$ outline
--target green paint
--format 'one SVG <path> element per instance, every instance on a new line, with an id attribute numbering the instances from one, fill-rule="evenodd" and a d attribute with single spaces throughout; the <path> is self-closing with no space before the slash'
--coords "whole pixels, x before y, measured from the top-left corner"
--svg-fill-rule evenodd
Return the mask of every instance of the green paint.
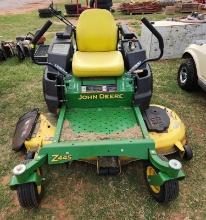
<path id="1" fill-rule="evenodd" d="M 149 134 L 147 129 L 143 118 L 140 110 L 138 107 L 134 107 L 134 111 L 136 118 L 140 125 L 140 127 L 142 131 L 143 135 L 145 138 L 149 138 Z"/>
<path id="2" fill-rule="evenodd" d="M 128 79 L 123 76 L 119 77 L 117 77 L 97 78 L 93 79 L 89 78 L 84 78 L 82 79 L 74 77 L 69 81 L 64 82 L 66 86 L 65 91 L 65 95 L 67 100 L 67 107 L 70 108 L 75 108 L 75 107 L 79 108 L 83 107 L 84 108 L 106 107 L 123 106 L 132 106 L 133 86 L 130 79 Z M 97 86 L 106 85 L 112 85 L 116 87 L 116 91 L 112 92 L 87 92 L 83 91 L 83 87 L 87 85 Z"/>
<path id="3" fill-rule="evenodd" d="M 70 127 L 75 133 L 80 134 L 78 133 L 92 132 L 97 133 L 110 134 L 114 132 L 122 132 L 128 129 L 138 125 L 138 121 L 136 120 L 133 108 L 129 107 L 108 107 L 103 108 L 99 107 L 100 108 L 72 108 L 67 111 L 65 117 L 69 122 Z"/>
<path id="4" fill-rule="evenodd" d="M 19 185 L 23 183 L 36 183 L 36 185 L 41 185 L 41 180 L 42 182 L 41 176 L 39 175 L 35 172 L 33 173 L 24 180 L 22 179 L 17 178 L 17 176 L 12 176 L 10 183 L 10 188 L 13 190 L 15 190 L 17 185 Z"/>
<path id="5" fill-rule="evenodd" d="M 57 123 L 55 134 L 53 141 L 54 142 L 56 142 L 56 144 L 59 140 L 63 124 L 64 120 L 64 118 L 66 110 L 66 106 L 65 105 L 63 106 L 62 107 L 60 111 L 59 117 Z"/>
<path id="6" fill-rule="evenodd" d="M 36 173 L 37 169 L 41 167 L 45 162 L 46 164 L 47 155 L 40 155 L 39 153 L 39 155 L 29 162 L 30 163 L 25 164 L 26 166 L 26 171 L 23 173 L 19 175 L 13 175 L 11 181 L 10 180 L 10 185 L 11 189 L 15 189 L 15 186 L 19 184 L 25 183 L 34 182 L 38 185 L 40 185 L 41 181 L 41 180 L 40 176 Z"/>
<path id="7" fill-rule="evenodd" d="M 89 85 L 112 85 L 117 83 L 117 81 L 116 77 L 106 77 L 102 78 L 82 78 L 82 85 L 86 85 L 84 86 Z"/>
<path id="8" fill-rule="evenodd" d="M 44 147 L 40 150 L 39 154 L 41 155 L 48 154 L 49 162 L 51 164 L 51 155 L 58 154 L 64 155 L 69 154 L 72 156 L 71 160 L 87 159 L 92 157 L 103 156 L 125 156 L 140 159 L 148 159 L 148 149 L 154 149 L 154 141 L 147 139 L 141 139 L 113 140 L 109 140 L 89 141 L 79 141 L 61 142 L 57 144 L 51 144 Z"/>
<path id="9" fill-rule="evenodd" d="M 132 94 L 131 92 L 123 93 L 124 92 L 119 93 L 115 92 L 117 93 L 88 93 L 74 94 L 70 94 L 66 95 L 66 97 L 69 101 L 67 103 L 67 107 L 70 108 L 91 108 L 104 107 L 123 106 L 131 106 Z"/>
<path id="10" fill-rule="evenodd" d="M 150 150 L 149 153 L 149 159 L 152 164 L 159 170 L 165 173 L 171 177 L 174 178 L 178 176 L 184 177 L 185 176 L 183 172 L 180 170 L 176 170 L 171 168 L 169 165 L 168 161 L 165 161 L 160 158 L 155 150 Z"/>
<path id="11" fill-rule="evenodd" d="M 154 185 L 159 186 L 163 185 L 165 182 L 173 179 L 179 179 L 179 180 L 184 178 L 185 176 L 183 172 L 181 171 L 179 171 L 178 175 L 174 177 L 171 176 L 167 174 L 162 172 L 158 172 L 158 174 L 157 175 L 149 176 L 148 177 L 148 181 L 150 185 Z"/>

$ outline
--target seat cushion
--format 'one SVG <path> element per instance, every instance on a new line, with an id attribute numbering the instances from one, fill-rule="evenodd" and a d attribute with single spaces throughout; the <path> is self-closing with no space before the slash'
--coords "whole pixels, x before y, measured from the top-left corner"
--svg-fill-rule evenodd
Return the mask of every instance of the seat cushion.
<path id="1" fill-rule="evenodd" d="M 124 63 L 122 55 L 119 51 L 101 52 L 82 52 L 76 51 L 73 57 L 72 66 L 73 75 L 77 76 L 78 77 L 90 77 L 109 76 L 120 76 L 123 74 L 124 70 Z"/>
<path id="2" fill-rule="evenodd" d="M 98 52 L 115 51 L 117 47 L 118 31 L 118 29 L 115 21 L 114 18 L 110 12 L 106 10 L 100 9 L 88 9 L 90 10 L 85 10 L 80 16 L 77 23 L 76 32 L 76 36 L 78 51 L 85 52 Z"/>

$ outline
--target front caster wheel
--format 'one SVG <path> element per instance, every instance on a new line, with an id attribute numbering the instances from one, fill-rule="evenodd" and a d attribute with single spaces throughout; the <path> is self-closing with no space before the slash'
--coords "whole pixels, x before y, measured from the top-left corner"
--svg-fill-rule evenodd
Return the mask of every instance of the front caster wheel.
<path id="1" fill-rule="evenodd" d="M 193 153 L 191 147 L 188 145 L 186 145 L 184 146 L 185 152 L 183 156 L 183 159 L 188 161 L 192 159 L 193 157 Z"/>
<path id="2" fill-rule="evenodd" d="M 150 185 L 148 179 L 149 176 L 157 175 L 155 174 L 159 172 L 152 166 L 154 165 L 151 164 L 147 164 L 145 167 L 145 178 L 147 185 L 148 189 L 150 193 L 157 202 L 162 203 L 167 203 L 177 198 L 179 193 L 179 184 L 177 180 L 170 180 L 166 182 L 161 186 Z"/>
<path id="3" fill-rule="evenodd" d="M 42 187 L 40 186 L 38 186 L 34 183 L 26 183 L 17 186 L 17 193 L 19 202 L 22 207 L 30 209 L 34 208 L 38 208 L 38 206 L 39 206 L 42 194 Z"/>

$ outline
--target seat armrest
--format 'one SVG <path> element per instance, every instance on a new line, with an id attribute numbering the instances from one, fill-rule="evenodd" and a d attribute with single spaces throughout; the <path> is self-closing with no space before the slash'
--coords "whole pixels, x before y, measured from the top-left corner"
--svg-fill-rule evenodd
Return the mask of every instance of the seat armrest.
<path id="1" fill-rule="evenodd" d="M 65 31 L 63 32 L 57 32 L 56 34 L 57 38 L 62 39 L 70 39 L 72 36 L 74 30 L 73 29 L 71 25 L 67 25 L 65 28 Z"/>

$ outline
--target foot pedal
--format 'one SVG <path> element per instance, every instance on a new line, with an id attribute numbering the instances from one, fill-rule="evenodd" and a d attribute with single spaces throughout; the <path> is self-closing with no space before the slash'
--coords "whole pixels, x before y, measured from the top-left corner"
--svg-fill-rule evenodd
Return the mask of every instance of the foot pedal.
<path id="1" fill-rule="evenodd" d="M 120 161 L 118 157 L 113 157 L 107 156 L 109 157 L 98 157 L 97 162 L 97 173 L 100 175 L 117 175 L 121 173 L 121 168 Z"/>
<path id="2" fill-rule="evenodd" d="M 147 128 L 149 132 L 163 132 L 167 130 L 170 124 L 170 119 L 167 113 L 166 109 L 163 109 L 157 106 L 151 106 L 143 113 L 143 117 L 146 124 Z"/>
<path id="3" fill-rule="evenodd" d="M 39 109 L 35 109 L 25 114 L 21 117 L 19 119 L 16 125 L 16 127 L 12 142 L 12 149 L 16 151 L 19 151 L 22 147 L 25 141 L 25 140 L 29 140 L 31 137 L 38 119 L 40 114 L 39 111 Z"/>

